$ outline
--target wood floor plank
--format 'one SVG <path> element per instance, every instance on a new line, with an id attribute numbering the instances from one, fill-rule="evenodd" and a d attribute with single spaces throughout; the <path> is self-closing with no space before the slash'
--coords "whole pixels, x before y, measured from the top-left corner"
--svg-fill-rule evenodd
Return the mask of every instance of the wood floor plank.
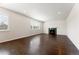
<path id="1" fill-rule="evenodd" d="M 66 37 L 68 36 L 60 35 L 55 36 L 44 34 L 40 34 L 38 35 L 37 35 L 25 38 L 15 40 L 2 43 L 0 43 L 0 54 L 3 55 L 78 55 L 79 53 L 79 52 L 72 42 Z"/>

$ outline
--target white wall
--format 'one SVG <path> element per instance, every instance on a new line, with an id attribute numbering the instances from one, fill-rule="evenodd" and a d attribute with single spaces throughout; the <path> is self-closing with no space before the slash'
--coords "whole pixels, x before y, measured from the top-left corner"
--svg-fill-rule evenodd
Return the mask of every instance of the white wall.
<path id="1" fill-rule="evenodd" d="M 33 20 L 31 20 L 30 20 L 30 24 L 31 26 L 31 21 L 34 22 L 32 24 L 33 25 L 41 27 L 38 29 L 32 29 L 32 27 L 30 32 L 32 33 L 29 35 L 35 35 L 36 34 L 43 33 L 43 22 L 40 22 L 36 20 L 31 19 Z"/>
<path id="2" fill-rule="evenodd" d="M 0 8 L 0 12 L 6 13 L 9 17 L 9 28 L 11 28 L 7 31 L 0 31 L 0 42 L 3 42 L 16 39 L 19 38 L 25 37 L 37 34 L 42 33 L 43 29 L 42 28 L 42 21 L 41 23 L 40 27 L 41 25 L 41 29 L 39 30 L 32 31 L 30 27 L 31 24 L 30 23 L 31 19 L 26 17 L 13 12 Z"/>
<path id="3" fill-rule="evenodd" d="M 57 34 L 62 35 L 66 35 L 66 20 L 48 20 L 50 21 L 46 21 L 44 24 L 44 33 L 48 33 L 48 28 L 52 28 L 51 27 L 55 28 L 56 26 L 57 30 Z"/>
<path id="4" fill-rule="evenodd" d="M 79 50 L 79 4 L 75 4 L 75 5 L 72 10 L 67 20 L 67 32 L 68 36 L 70 39 L 75 45 Z"/>

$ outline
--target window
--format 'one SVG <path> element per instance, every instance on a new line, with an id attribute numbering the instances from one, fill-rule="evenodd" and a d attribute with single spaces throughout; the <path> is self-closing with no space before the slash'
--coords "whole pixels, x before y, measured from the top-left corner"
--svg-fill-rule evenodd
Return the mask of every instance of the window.
<path id="1" fill-rule="evenodd" d="M 0 31 L 8 30 L 8 16 L 5 14 L 0 12 Z"/>
<path id="2" fill-rule="evenodd" d="M 40 22 L 35 20 L 31 20 L 31 29 L 34 30 L 40 30 Z"/>

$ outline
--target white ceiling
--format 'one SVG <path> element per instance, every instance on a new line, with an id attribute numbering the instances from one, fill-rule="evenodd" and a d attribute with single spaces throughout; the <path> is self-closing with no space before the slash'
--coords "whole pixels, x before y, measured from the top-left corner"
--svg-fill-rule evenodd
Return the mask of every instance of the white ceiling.
<path id="1" fill-rule="evenodd" d="M 35 19 L 43 21 L 50 20 L 62 20 L 66 19 L 70 12 L 74 4 L 72 3 L 16 3 L 14 4 L 2 4 L 3 7 L 16 11 L 22 13 Z"/>

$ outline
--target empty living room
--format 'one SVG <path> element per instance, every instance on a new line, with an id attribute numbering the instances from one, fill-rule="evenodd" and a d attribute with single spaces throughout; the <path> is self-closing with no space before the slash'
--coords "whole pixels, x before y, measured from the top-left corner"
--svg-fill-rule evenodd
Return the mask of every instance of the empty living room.
<path id="1" fill-rule="evenodd" d="M 4 3 L 0 3 L 0 55 L 79 55 L 79 3 L 6 3 L 8 4 Z"/>

